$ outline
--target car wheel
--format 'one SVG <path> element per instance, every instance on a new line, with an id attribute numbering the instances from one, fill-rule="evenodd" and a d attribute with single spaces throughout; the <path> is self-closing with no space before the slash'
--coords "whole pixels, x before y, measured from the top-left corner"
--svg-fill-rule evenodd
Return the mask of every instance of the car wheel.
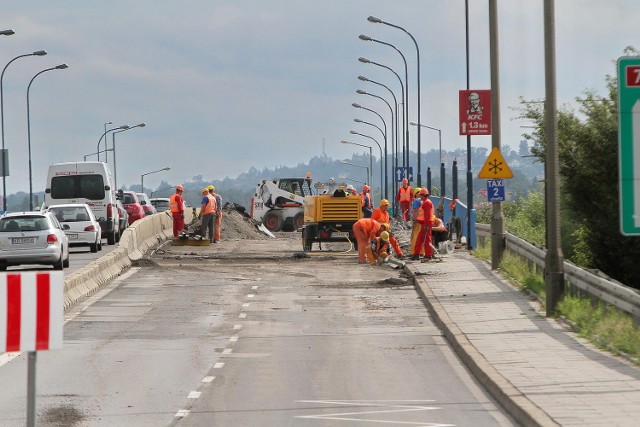
<path id="1" fill-rule="evenodd" d="M 102 249 L 102 241 L 100 237 L 100 240 L 98 242 L 98 251 L 101 251 Z"/>
<path id="2" fill-rule="evenodd" d="M 63 270 L 64 266 L 63 261 L 63 255 L 61 250 L 61 252 L 60 259 L 52 265 L 55 270 Z"/>
<path id="3" fill-rule="evenodd" d="M 96 253 L 98 250 L 98 246 L 99 246 L 97 242 L 93 244 L 88 245 L 90 246 L 90 252 L 92 253 Z"/>
<path id="4" fill-rule="evenodd" d="M 111 232 L 107 233 L 107 241 L 108 245 L 114 245 L 116 242 L 115 230 Z"/>
<path id="5" fill-rule="evenodd" d="M 8 265 L 6 264 L 0 264 L 0 271 L 6 271 L 8 267 Z"/>
<path id="6" fill-rule="evenodd" d="M 68 268 L 70 265 L 70 255 L 68 254 L 66 259 L 63 262 L 63 268 Z"/>

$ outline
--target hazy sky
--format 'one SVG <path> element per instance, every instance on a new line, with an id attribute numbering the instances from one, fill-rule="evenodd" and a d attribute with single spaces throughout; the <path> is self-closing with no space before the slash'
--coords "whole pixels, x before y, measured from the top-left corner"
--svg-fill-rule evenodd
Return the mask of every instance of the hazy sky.
<path id="1" fill-rule="evenodd" d="M 145 186 L 155 188 L 163 178 L 176 185 L 200 174 L 208 180 L 232 177 L 253 167 L 294 166 L 324 153 L 335 159 L 347 158 L 361 147 L 339 143 L 343 138 L 368 145 L 372 140 L 348 133 L 352 129 L 383 141 L 377 129 L 353 122 L 354 117 L 383 126 L 375 114 L 351 107 L 353 101 L 380 113 L 391 127 L 388 106 L 374 97 L 354 93 L 359 88 L 394 102 L 386 88 L 356 80 L 359 74 L 387 85 L 401 99 L 399 81 L 389 70 L 356 60 L 362 56 L 391 67 L 404 78 L 404 62 L 392 47 L 357 39 L 360 33 L 395 45 L 408 60 L 410 120 L 417 121 L 416 50 L 410 38 L 400 30 L 366 21 L 369 14 L 403 27 L 413 34 L 420 48 L 422 123 L 442 130 L 443 149 L 465 148 L 466 139 L 458 134 L 458 91 L 465 88 L 465 45 L 464 0 L 214 0 L 4 1 L 0 7 L 0 30 L 12 28 L 17 34 L 0 38 L 0 68 L 16 56 L 44 48 L 48 56 L 20 58 L 8 67 L 4 76 L 5 143 L 11 162 L 6 192 L 28 191 L 26 89 L 33 75 L 44 69 L 66 62 L 70 68 L 43 73 L 34 80 L 29 94 L 34 192 L 44 190 L 47 166 L 54 162 L 83 160 L 85 154 L 94 153 L 106 122 L 114 122 L 108 127 L 145 122 L 147 126 L 116 134 L 118 185 L 139 183 L 141 174 L 169 166 L 172 170 L 145 176 Z M 640 15 L 637 0 L 556 0 L 557 51 L 557 81 L 560 103 L 567 103 L 590 87 L 603 95 L 605 74 L 616 74 L 614 61 L 628 44 L 640 48 L 638 25 Z M 543 0 L 504 0 L 498 2 L 502 129 L 502 143 L 517 147 L 526 123 L 513 120 L 519 97 L 538 99 L 544 98 Z M 488 0 L 470 0 L 471 89 L 490 89 L 489 63 Z M 437 131 L 422 130 L 422 152 L 438 147 Z M 490 137 L 474 137 L 473 146 L 490 147 Z M 417 128 L 411 127 L 411 149 L 417 147 Z"/>

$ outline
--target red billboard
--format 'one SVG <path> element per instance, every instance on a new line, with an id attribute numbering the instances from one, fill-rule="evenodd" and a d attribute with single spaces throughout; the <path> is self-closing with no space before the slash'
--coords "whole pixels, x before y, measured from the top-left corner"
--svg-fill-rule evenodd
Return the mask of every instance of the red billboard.
<path id="1" fill-rule="evenodd" d="M 459 123 L 460 135 L 491 135 L 491 90 L 459 90 Z"/>

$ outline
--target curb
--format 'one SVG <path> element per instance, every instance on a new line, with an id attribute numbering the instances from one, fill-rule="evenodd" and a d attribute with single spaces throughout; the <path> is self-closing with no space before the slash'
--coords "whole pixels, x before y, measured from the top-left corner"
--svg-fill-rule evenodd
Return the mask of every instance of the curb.
<path id="1" fill-rule="evenodd" d="M 464 333 L 450 317 L 445 309 L 433 293 L 427 282 L 426 278 L 416 276 L 410 268 L 406 265 L 405 270 L 414 281 L 414 285 L 423 302 L 437 325 L 460 359 L 482 385 L 499 404 L 517 421 L 525 426 L 547 427 L 560 426 L 557 422 L 530 400 L 493 367 L 487 360 L 471 343 Z"/>

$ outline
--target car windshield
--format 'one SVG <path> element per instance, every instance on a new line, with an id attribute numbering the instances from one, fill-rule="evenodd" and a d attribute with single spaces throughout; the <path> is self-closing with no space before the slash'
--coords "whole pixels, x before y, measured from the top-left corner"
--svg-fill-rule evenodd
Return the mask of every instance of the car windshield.
<path id="1" fill-rule="evenodd" d="M 169 207 L 170 204 L 169 201 L 159 200 L 155 200 L 157 201 L 152 201 L 152 204 L 157 207 Z"/>
<path id="2" fill-rule="evenodd" d="M 123 204 L 129 204 L 136 203 L 136 201 L 133 195 L 125 193 L 123 196 L 123 201 L 122 199 Z"/>
<path id="3" fill-rule="evenodd" d="M 91 219 L 89 214 L 87 210 L 84 206 L 76 206 L 72 207 L 53 207 L 49 210 L 54 213 L 59 222 L 65 222 L 88 221 Z"/>
<path id="4" fill-rule="evenodd" d="M 9 217 L 0 219 L 0 232 L 15 232 L 36 231 L 49 229 L 49 223 L 46 217 L 40 216 L 26 216 L 22 217 Z"/>

